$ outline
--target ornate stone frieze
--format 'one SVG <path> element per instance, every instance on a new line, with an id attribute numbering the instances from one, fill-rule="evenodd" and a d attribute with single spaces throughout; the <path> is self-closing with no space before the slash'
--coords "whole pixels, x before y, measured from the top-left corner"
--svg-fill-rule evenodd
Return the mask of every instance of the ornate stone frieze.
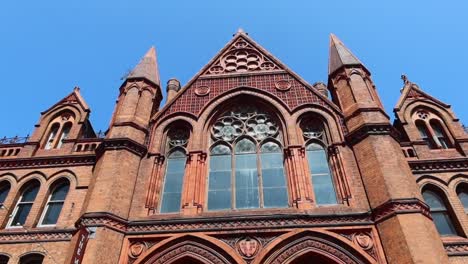
<path id="1" fill-rule="evenodd" d="M 94 165 L 97 157 L 93 154 L 89 155 L 82 155 L 47 157 L 20 158 L 10 159 L 6 159 L 0 160 L 0 170 L 12 169 L 21 168 L 33 168 L 56 167 L 83 166 L 86 165 Z"/>
<path id="2" fill-rule="evenodd" d="M 373 212 L 374 221 L 379 222 L 398 214 L 416 213 L 420 213 L 427 217 L 431 219 L 429 208 L 426 204 L 419 200 L 414 198 L 415 199 L 400 199 L 390 200 L 374 209 Z"/>
<path id="3" fill-rule="evenodd" d="M 461 159 L 457 159 L 425 160 L 416 160 L 408 161 L 409 165 L 412 170 L 414 174 L 418 174 L 432 172 L 430 173 L 443 172 L 449 172 L 466 171 L 468 168 L 468 159 L 465 158 Z"/>
<path id="4" fill-rule="evenodd" d="M 76 230 L 74 229 L 68 229 L 66 230 L 40 231 L 20 231 L 10 232 L 6 231 L 0 232 L 0 244 L 11 243 L 21 243 L 42 242 L 65 241 L 70 241 L 73 235 Z"/>

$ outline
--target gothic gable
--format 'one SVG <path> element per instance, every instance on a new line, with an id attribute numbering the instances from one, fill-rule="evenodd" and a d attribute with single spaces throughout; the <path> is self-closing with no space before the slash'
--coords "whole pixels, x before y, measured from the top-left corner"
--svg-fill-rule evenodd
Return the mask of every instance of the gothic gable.
<path id="1" fill-rule="evenodd" d="M 160 119 L 175 113 L 187 113 L 197 117 L 202 112 L 206 105 L 219 96 L 238 89 L 244 89 L 267 94 L 276 98 L 291 111 L 303 105 L 312 104 L 320 105 L 341 117 L 341 110 L 327 98 L 293 72 L 272 55 L 252 40 L 247 34 L 241 32 L 236 34 L 234 38 L 170 101 L 161 110 L 153 119 Z"/>

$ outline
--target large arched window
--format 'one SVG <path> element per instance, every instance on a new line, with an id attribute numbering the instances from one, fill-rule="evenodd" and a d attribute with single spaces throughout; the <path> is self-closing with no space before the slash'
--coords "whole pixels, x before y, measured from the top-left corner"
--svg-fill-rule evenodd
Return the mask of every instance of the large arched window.
<path id="1" fill-rule="evenodd" d="M 187 145 L 190 133 L 188 128 L 181 127 L 179 128 L 174 128 L 169 130 L 167 134 L 167 156 L 166 171 L 164 179 L 164 183 L 162 192 L 160 210 L 161 213 L 175 213 L 180 211 L 181 205 L 181 198 L 185 168 L 187 158 L 185 149 Z"/>
<path id="2" fill-rule="evenodd" d="M 464 183 L 462 183 L 458 185 L 456 190 L 458 197 L 462 204 L 466 213 L 468 213 L 468 184 Z"/>
<path id="3" fill-rule="evenodd" d="M 2 206 L 3 205 L 10 190 L 11 186 L 11 184 L 6 180 L 5 180 L 0 183 L 0 206 Z"/>
<path id="4" fill-rule="evenodd" d="M 48 197 L 47 202 L 40 220 L 40 225 L 44 226 L 49 225 L 55 225 L 58 219 L 67 195 L 69 190 L 69 183 L 66 179 L 54 185 Z"/>
<path id="5" fill-rule="evenodd" d="M 442 235 L 457 235 L 457 232 L 452 220 L 451 216 L 442 197 L 436 192 L 430 189 L 423 190 L 423 198 L 430 208 L 430 212 L 434 222 L 438 231 Z"/>
<path id="6" fill-rule="evenodd" d="M 10 219 L 7 226 L 10 227 L 20 227 L 24 225 L 26 221 L 35 199 L 37 194 L 39 190 L 40 185 L 38 181 L 34 180 L 31 182 L 26 184 L 26 185 L 21 192 Z"/>
<path id="7" fill-rule="evenodd" d="M 324 147 L 327 141 L 325 130 L 322 121 L 317 118 L 307 118 L 302 121 L 300 126 L 302 130 L 303 136 L 306 143 L 305 147 L 306 151 L 306 157 L 308 161 L 311 179 L 312 184 L 315 196 L 315 200 L 318 205 L 330 205 L 337 204 L 337 198 L 332 176 L 329 168 L 328 157 Z"/>
<path id="8" fill-rule="evenodd" d="M 19 264 L 42 264 L 44 259 L 44 256 L 40 254 L 34 253 L 30 254 L 28 254 L 24 256 L 21 257 L 19 261 Z"/>
<path id="9" fill-rule="evenodd" d="M 279 208 L 288 206 L 288 197 L 286 179 L 283 166 L 283 157 L 281 143 L 281 134 L 277 123 L 270 114 L 253 107 L 245 105 L 240 105 L 229 111 L 216 120 L 211 130 L 212 147 L 210 153 L 210 163 L 208 181 L 208 210 L 248 209 L 261 208 Z"/>

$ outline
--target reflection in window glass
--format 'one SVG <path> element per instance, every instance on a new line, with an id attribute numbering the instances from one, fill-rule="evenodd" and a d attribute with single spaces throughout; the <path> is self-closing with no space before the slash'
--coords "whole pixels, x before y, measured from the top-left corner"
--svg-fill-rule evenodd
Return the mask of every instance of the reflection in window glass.
<path id="1" fill-rule="evenodd" d="M 427 190 L 423 192 L 423 198 L 430 208 L 431 215 L 438 231 L 442 235 L 457 235 L 457 233 L 444 202 L 439 195 L 432 191 Z"/>
<path id="2" fill-rule="evenodd" d="M 259 208 L 259 194 L 257 164 L 257 156 L 255 153 L 255 144 L 251 141 L 247 139 L 243 139 L 236 144 L 236 157 L 235 162 L 236 166 L 235 170 L 236 204 L 236 208 L 240 209 Z"/>
<path id="3" fill-rule="evenodd" d="M 466 214 L 467 212 L 468 214 L 468 192 L 465 184 L 461 184 L 457 189 L 457 193 L 460 200 L 463 205 Z"/>
<path id="4" fill-rule="evenodd" d="M 0 205 L 4 203 L 8 194 L 10 190 L 11 185 L 10 184 L 8 181 L 4 181 L 1 183 L 0 192 Z"/>
<path id="5" fill-rule="evenodd" d="M 309 167 L 311 171 L 312 183 L 315 194 L 316 203 L 319 205 L 337 204 L 336 195 L 332 179 L 328 165 L 328 160 L 325 151 L 322 146 L 316 143 L 311 143 L 306 147 L 307 156 Z"/>
<path id="6" fill-rule="evenodd" d="M 278 144 L 272 142 L 268 142 L 262 145 L 261 162 L 263 186 L 263 191 L 264 207 L 271 208 L 288 207 L 288 199 L 286 182 L 283 165 L 283 156 L 280 148 Z"/>
<path id="7" fill-rule="evenodd" d="M 44 215 L 42 221 L 41 225 L 52 225 L 56 224 L 63 206 L 65 199 L 69 189 L 69 185 L 68 182 L 61 184 L 57 186 L 49 196 L 49 200 L 46 206 Z"/>
<path id="8" fill-rule="evenodd" d="M 11 221 L 8 226 L 23 226 L 28 216 L 30 211 L 39 189 L 39 184 L 36 182 L 34 182 L 24 190 L 13 212 L 13 216 Z"/>
<path id="9" fill-rule="evenodd" d="M 180 150 L 175 150 L 169 157 L 167 161 L 167 165 L 165 178 L 160 213 L 171 213 L 180 211 L 181 203 L 181 198 L 183 179 L 186 161 L 186 156 L 184 152 Z"/>
<path id="10" fill-rule="evenodd" d="M 222 145 L 217 145 L 212 149 L 210 159 L 209 183 L 208 190 L 208 210 L 221 210 L 230 209 L 232 201 L 231 198 L 231 173 L 232 169 L 231 162 L 231 153 L 229 147 Z"/>
<path id="11" fill-rule="evenodd" d="M 439 122 L 435 120 L 431 120 L 430 124 L 435 134 L 435 140 L 438 141 L 439 144 L 441 148 L 447 149 L 450 147 L 449 142 L 446 137 L 442 127 L 441 126 Z"/>

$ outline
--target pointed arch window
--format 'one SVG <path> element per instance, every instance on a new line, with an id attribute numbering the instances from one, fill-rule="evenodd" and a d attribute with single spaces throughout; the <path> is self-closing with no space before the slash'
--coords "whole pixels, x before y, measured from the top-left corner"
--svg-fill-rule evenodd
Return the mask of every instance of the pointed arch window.
<path id="1" fill-rule="evenodd" d="M 55 186 L 50 193 L 48 197 L 47 202 L 40 220 L 40 226 L 54 225 L 56 224 L 60 214 L 67 195 L 69 190 L 69 181 L 65 180 L 55 185 Z"/>
<path id="2" fill-rule="evenodd" d="M 424 121 L 418 120 L 416 121 L 416 125 L 420 134 L 421 138 L 431 149 L 435 149 L 436 147 L 430 136 L 430 134 L 425 123 L 423 122 Z"/>
<path id="3" fill-rule="evenodd" d="M 280 143 L 281 135 L 277 122 L 267 113 L 248 105 L 243 105 L 234 108 L 219 118 L 212 127 L 212 147 L 210 153 L 210 162 L 208 180 L 208 210 L 250 209 L 261 208 L 279 208 L 288 206 L 288 197 L 286 179 L 284 171 L 282 148 Z"/>
<path id="4" fill-rule="evenodd" d="M 467 212 L 468 214 L 468 186 L 466 183 L 462 183 L 458 185 L 456 190 L 457 194 L 457 195 L 463 206 L 466 214 Z"/>
<path id="5" fill-rule="evenodd" d="M 161 198 L 160 213 L 176 213 L 180 211 L 181 205 L 181 199 L 184 175 L 187 158 L 186 151 L 185 149 L 187 145 L 190 133 L 188 128 L 183 127 L 169 130 L 167 136 L 167 157 L 166 170 Z"/>
<path id="6" fill-rule="evenodd" d="M 450 143 L 445 133 L 444 129 L 443 129 L 439 120 L 432 119 L 430 122 L 431 127 L 434 132 L 435 136 L 434 139 L 439 147 L 446 149 L 450 148 Z"/>
<path id="7" fill-rule="evenodd" d="M 452 220 L 451 216 L 442 197 L 436 192 L 432 190 L 424 190 L 422 194 L 425 201 L 430 208 L 430 212 L 437 229 L 440 235 L 457 235 L 457 232 Z"/>
<path id="8" fill-rule="evenodd" d="M 301 127 L 306 144 L 305 148 L 306 152 L 306 156 L 309 167 L 311 180 L 315 196 L 315 200 L 318 205 L 330 205 L 337 204 L 337 197 L 332 175 L 329 167 L 328 156 L 324 147 L 327 141 L 323 122 L 317 118 L 306 118 L 301 123 Z"/>
<path id="9" fill-rule="evenodd" d="M 19 261 L 19 264 L 42 264 L 44 259 L 44 256 L 40 254 L 34 253 L 30 254 L 28 254 L 24 256 L 21 257 Z"/>
<path id="10" fill-rule="evenodd" d="M 48 150 L 49 149 L 59 148 L 63 145 L 63 140 L 68 139 L 70 131 L 73 125 L 74 118 L 74 114 L 68 111 L 65 111 L 51 121 L 52 125 L 51 126 L 46 140 L 44 144 L 44 149 Z"/>
<path id="11" fill-rule="evenodd" d="M 59 139 L 57 143 L 57 148 L 60 148 L 62 145 L 63 144 L 63 140 L 67 139 L 69 135 L 72 125 L 72 123 L 70 122 L 66 122 L 68 123 L 65 123 L 62 129 L 62 131 Z"/>
<path id="12" fill-rule="evenodd" d="M 49 135 L 46 142 L 45 149 L 52 149 L 54 145 L 53 145 L 56 139 L 58 131 L 60 127 L 60 124 L 58 123 L 54 123 L 51 127 L 49 134 Z"/>
<path id="13" fill-rule="evenodd" d="M 40 185 L 38 181 L 34 181 L 27 184 L 25 188 L 22 191 L 13 211 L 12 216 L 9 221 L 7 225 L 9 227 L 20 227 L 24 225 L 26 221 L 31 209 L 35 199 L 39 190 Z"/>
<path id="14" fill-rule="evenodd" d="M 7 180 L 0 182 L 0 206 L 3 205 L 10 190 L 11 186 L 11 185 Z"/>

